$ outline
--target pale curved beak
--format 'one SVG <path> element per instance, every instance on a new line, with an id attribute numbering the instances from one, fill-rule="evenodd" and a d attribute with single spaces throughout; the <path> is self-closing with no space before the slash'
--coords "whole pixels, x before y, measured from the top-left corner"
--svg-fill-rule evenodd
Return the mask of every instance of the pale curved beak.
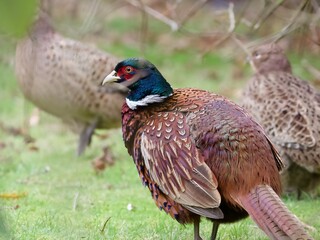
<path id="1" fill-rule="evenodd" d="M 106 76 L 102 82 L 102 86 L 103 85 L 107 83 L 115 82 L 120 79 L 121 79 L 118 75 L 117 77 L 117 73 L 114 69 L 110 74 Z"/>

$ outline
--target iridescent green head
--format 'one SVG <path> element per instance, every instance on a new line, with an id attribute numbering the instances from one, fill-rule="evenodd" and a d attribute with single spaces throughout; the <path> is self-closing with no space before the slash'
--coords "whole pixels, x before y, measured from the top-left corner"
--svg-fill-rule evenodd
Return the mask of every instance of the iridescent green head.
<path id="1" fill-rule="evenodd" d="M 129 58 L 122 61 L 117 64 L 113 72 L 112 72 L 104 79 L 102 84 L 109 82 L 116 82 L 122 84 L 130 89 L 129 95 L 127 97 L 127 104 L 131 109 L 135 109 L 139 106 L 145 106 L 151 103 L 157 102 L 161 102 L 173 93 L 173 90 L 170 85 L 154 65 L 148 61 L 144 59 L 140 58 Z"/>

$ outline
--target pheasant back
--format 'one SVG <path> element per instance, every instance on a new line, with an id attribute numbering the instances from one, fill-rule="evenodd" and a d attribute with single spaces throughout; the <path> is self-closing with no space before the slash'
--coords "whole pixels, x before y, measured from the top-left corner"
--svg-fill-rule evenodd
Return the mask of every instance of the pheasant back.
<path id="1" fill-rule="evenodd" d="M 320 152 L 319 148 L 320 140 L 320 131 L 317 126 L 320 120 L 320 96 L 315 89 L 306 82 L 301 80 L 289 73 L 283 72 L 271 72 L 267 74 L 256 74 L 250 81 L 244 91 L 243 105 L 264 128 L 272 140 L 281 150 L 282 154 L 287 156 L 297 164 L 307 169 L 311 172 L 320 173 Z"/>

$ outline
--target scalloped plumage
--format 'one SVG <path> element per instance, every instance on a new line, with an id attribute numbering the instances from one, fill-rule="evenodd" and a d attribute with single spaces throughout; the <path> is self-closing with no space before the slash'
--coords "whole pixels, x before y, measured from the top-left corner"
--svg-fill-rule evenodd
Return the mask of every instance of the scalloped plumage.
<path id="1" fill-rule="evenodd" d="M 285 163 L 286 167 L 282 175 L 282 180 L 285 186 L 287 192 L 300 190 L 312 192 L 319 185 L 320 179 L 320 130 L 319 126 L 320 120 L 320 96 L 318 91 L 308 83 L 294 76 L 291 71 L 291 66 L 282 49 L 275 44 L 268 44 L 259 47 L 253 51 L 252 58 L 252 64 L 256 72 L 249 82 L 244 90 L 242 99 L 243 105 L 264 128 L 266 132 L 272 141 L 279 149 L 281 156 Z"/>
<path id="2" fill-rule="evenodd" d="M 120 127 L 121 119 L 120 111 L 126 92 L 121 86 L 107 86 L 101 87 L 101 81 L 104 75 L 110 71 L 117 62 L 117 58 L 96 48 L 72 39 L 66 38 L 55 31 L 51 25 L 49 17 L 44 12 L 40 12 L 39 16 L 30 32 L 29 36 L 19 42 L 16 51 L 16 64 L 15 62 L 16 75 L 21 89 L 25 97 L 41 109 L 61 119 L 70 126 L 75 131 L 80 133 L 80 137 L 78 149 L 78 154 L 82 153 L 86 146 L 90 144 L 91 137 L 95 128 L 109 129 L 110 128 Z"/>

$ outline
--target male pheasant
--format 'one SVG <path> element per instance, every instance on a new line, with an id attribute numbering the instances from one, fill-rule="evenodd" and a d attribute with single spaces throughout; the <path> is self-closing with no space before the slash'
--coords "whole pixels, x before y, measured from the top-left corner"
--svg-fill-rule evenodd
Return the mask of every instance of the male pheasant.
<path id="1" fill-rule="evenodd" d="M 95 128 L 109 129 L 108 128 L 120 127 L 121 119 L 120 110 L 127 91 L 118 86 L 109 86 L 101 88 L 101 82 L 106 73 L 110 72 L 118 60 L 113 56 L 95 48 L 65 37 L 55 32 L 46 13 L 41 11 L 28 36 L 18 43 L 16 50 L 15 66 L 16 74 L 20 87 L 25 97 L 41 109 L 61 119 L 72 127 L 73 130 L 80 133 L 80 138 L 78 148 L 78 154 L 82 153 L 86 146 L 90 144 L 91 138 Z"/>
<path id="2" fill-rule="evenodd" d="M 297 192 L 299 198 L 301 191 L 314 191 L 320 181 L 320 96 L 318 91 L 308 83 L 292 75 L 291 66 L 282 49 L 277 45 L 273 43 L 258 47 L 252 52 L 251 63 L 256 72 L 243 91 L 243 105 L 263 127 L 270 138 L 279 150 L 281 156 L 286 166 L 282 174 L 282 180 L 284 184 L 286 192 Z"/>
<path id="3" fill-rule="evenodd" d="M 173 89 L 153 64 L 143 59 L 131 58 L 117 64 L 114 70 L 104 79 L 103 84 L 107 82 L 117 82 L 129 88 L 130 91 L 122 108 L 122 128 L 124 142 L 129 154 L 132 156 L 143 184 L 148 187 L 157 206 L 169 214 L 181 224 L 194 223 L 194 239 L 202 239 L 199 235 L 199 227 L 200 217 L 206 217 L 214 221 L 211 238 L 215 240 L 219 224 L 233 222 L 244 218 L 250 215 L 259 226 L 272 239 L 311 239 L 302 226 L 301 222 L 287 209 L 278 196 L 281 191 L 280 177 L 278 172 L 282 167 L 282 163 L 277 152 L 264 133 L 263 129 L 240 107 L 221 96 L 203 90 L 191 89 Z"/>

